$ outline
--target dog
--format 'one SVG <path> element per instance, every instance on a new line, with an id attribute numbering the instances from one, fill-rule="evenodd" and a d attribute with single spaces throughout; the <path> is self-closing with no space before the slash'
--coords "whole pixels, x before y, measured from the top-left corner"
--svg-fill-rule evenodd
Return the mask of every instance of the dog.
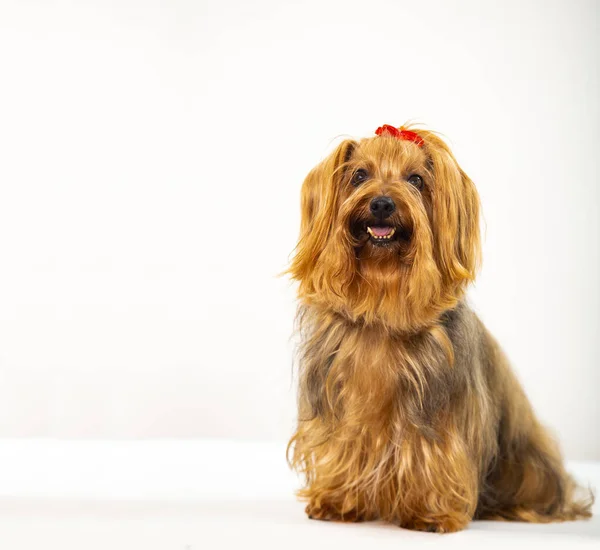
<path id="1" fill-rule="evenodd" d="M 480 266 L 479 196 L 473 183 L 458 164 L 446 143 L 433 131 L 384 125 L 371 137 L 358 140 L 346 139 L 308 174 L 301 189 L 301 234 L 288 272 L 298 283 L 298 327 L 301 338 L 299 361 L 298 426 L 288 446 L 288 461 L 306 480 L 298 495 L 307 502 L 308 518 L 347 522 L 383 520 L 409 529 L 445 533 L 463 530 L 472 519 L 509 520 L 541 523 L 591 517 L 593 494 L 580 500 L 574 480 L 566 472 L 557 445 L 537 419 L 501 348 L 465 301 L 465 291 Z"/>

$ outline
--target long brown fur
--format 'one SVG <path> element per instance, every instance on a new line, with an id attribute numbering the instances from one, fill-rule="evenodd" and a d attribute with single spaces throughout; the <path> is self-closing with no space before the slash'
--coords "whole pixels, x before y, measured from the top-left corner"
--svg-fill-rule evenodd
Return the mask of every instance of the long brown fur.
<path id="1" fill-rule="evenodd" d="M 445 532 L 461 530 L 474 518 L 545 522 L 590 518 L 592 499 L 582 501 L 575 499 L 576 484 L 565 471 L 557 445 L 538 422 L 527 399 L 497 343 L 464 300 L 465 289 L 475 276 L 480 260 L 479 201 L 474 184 L 460 168 L 446 144 L 433 131 L 415 130 L 424 141 L 424 147 L 386 135 L 341 143 L 332 154 L 312 170 L 303 184 L 301 234 L 289 273 L 299 282 L 300 373 L 298 426 L 288 448 L 291 465 L 305 475 L 306 484 L 298 494 L 308 501 L 307 514 L 316 519 L 348 521 L 383 519 L 411 529 Z M 404 233 L 385 248 L 370 243 L 360 224 L 369 218 L 369 201 L 379 195 L 391 197 L 398 208 L 390 220 Z M 359 168 L 367 171 L 368 179 L 355 188 L 350 181 Z M 411 174 L 420 174 L 424 186 L 420 190 L 406 181 Z"/>

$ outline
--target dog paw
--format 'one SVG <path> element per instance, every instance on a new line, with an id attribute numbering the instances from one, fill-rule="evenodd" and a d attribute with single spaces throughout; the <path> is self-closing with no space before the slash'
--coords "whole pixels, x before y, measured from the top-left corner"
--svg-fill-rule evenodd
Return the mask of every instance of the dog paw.
<path id="1" fill-rule="evenodd" d="M 400 523 L 401 527 L 412 530 L 437 533 L 450 533 L 459 531 L 464 529 L 468 523 L 468 520 L 461 519 L 449 516 L 448 517 L 428 518 L 416 518 Z"/>
<path id="2" fill-rule="evenodd" d="M 305 511 L 309 519 L 325 521 L 344 522 L 357 522 L 362 521 L 362 517 L 355 511 L 351 511 L 344 513 L 339 512 L 332 507 L 327 505 L 323 505 L 318 507 L 312 504 L 307 504 Z"/>

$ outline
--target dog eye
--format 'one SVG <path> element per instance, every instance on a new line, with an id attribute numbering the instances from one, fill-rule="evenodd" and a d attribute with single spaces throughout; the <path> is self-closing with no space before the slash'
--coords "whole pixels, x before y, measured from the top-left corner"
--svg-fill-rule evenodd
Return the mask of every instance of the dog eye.
<path id="1" fill-rule="evenodd" d="M 361 184 L 363 182 L 368 179 L 368 174 L 366 170 L 362 169 L 358 169 L 353 175 L 351 181 L 352 185 L 357 186 Z"/>
<path id="2" fill-rule="evenodd" d="M 416 174 L 412 174 L 407 180 L 407 181 L 418 189 L 421 190 L 423 186 L 423 182 L 422 177 Z"/>

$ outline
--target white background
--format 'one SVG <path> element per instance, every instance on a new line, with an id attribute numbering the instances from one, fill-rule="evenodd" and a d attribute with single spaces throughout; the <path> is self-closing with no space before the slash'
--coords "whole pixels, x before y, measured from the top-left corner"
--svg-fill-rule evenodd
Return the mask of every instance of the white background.
<path id="1" fill-rule="evenodd" d="M 106 437 L 116 438 L 209 436 L 284 440 L 291 434 L 295 404 L 291 372 L 294 288 L 277 274 L 285 268 L 297 236 L 300 186 L 305 174 L 329 150 L 336 136 L 369 136 L 377 126 L 415 120 L 447 135 L 461 164 L 480 189 L 486 225 L 483 271 L 471 294 L 474 307 L 503 344 L 542 420 L 554 428 L 570 459 L 600 459 L 600 414 L 597 396 L 600 380 L 599 72 L 598 3 L 593 1 L 428 1 L 307 1 L 33 2 L 0 0 L 0 436 Z"/>

